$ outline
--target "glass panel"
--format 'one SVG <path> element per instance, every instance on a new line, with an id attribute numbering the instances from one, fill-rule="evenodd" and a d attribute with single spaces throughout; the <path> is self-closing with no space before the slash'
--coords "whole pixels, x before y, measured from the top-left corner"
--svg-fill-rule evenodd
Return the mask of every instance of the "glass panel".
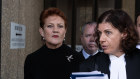
<path id="1" fill-rule="evenodd" d="M 76 11 L 77 15 L 77 17 L 76 15 L 77 19 L 76 22 L 77 20 L 76 27 L 76 45 L 80 45 L 81 44 L 80 35 L 81 35 L 80 28 L 87 22 L 92 21 L 92 14 L 93 10 L 92 12 L 93 8 L 92 10 L 93 6 L 93 0 L 78 0 L 77 5 L 77 13 Z"/>

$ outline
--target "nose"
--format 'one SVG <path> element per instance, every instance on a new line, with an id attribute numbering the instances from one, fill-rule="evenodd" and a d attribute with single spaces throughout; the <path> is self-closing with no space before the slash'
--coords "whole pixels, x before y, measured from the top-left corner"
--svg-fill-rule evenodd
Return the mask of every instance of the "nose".
<path id="1" fill-rule="evenodd" d="M 93 36 L 90 37 L 90 42 L 95 42 L 95 37 Z"/>
<path id="2" fill-rule="evenodd" d="M 103 43 L 105 40 L 105 35 L 101 34 L 99 39 L 100 43 Z"/>
<path id="3" fill-rule="evenodd" d="M 53 29 L 53 33 L 58 33 L 58 29 L 56 25 Z"/>

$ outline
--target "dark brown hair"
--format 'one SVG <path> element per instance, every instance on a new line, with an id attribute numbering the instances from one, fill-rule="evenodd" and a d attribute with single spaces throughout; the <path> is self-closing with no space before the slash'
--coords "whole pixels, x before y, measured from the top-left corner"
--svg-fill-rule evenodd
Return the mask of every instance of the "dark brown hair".
<path id="1" fill-rule="evenodd" d="M 40 19 L 40 27 L 43 28 L 45 19 L 49 17 L 50 16 L 56 15 L 61 17 L 64 21 L 66 30 L 67 28 L 67 21 L 66 17 L 62 11 L 60 9 L 51 7 L 51 8 L 46 9 L 41 12 Z"/>
<path id="2" fill-rule="evenodd" d="M 124 40 L 123 38 L 120 42 L 121 45 L 119 46 L 122 48 L 123 52 L 128 53 L 129 53 L 135 49 L 138 42 L 138 34 L 136 30 L 135 26 L 131 18 L 130 17 L 125 11 L 121 10 L 109 10 L 107 11 L 102 14 L 101 15 L 98 20 L 97 23 L 97 27 L 95 29 L 96 34 L 97 38 L 96 41 L 99 46 L 100 46 L 99 41 L 100 38 L 98 30 L 98 25 L 103 22 L 106 22 L 112 24 L 115 28 L 119 30 L 120 33 L 126 33 L 127 35 Z"/>

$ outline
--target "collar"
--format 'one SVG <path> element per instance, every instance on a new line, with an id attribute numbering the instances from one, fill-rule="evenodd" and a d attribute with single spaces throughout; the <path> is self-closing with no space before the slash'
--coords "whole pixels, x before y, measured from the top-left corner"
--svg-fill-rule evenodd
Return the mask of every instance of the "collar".
<path id="1" fill-rule="evenodd" d="M 86 59 L 91 55 L 87 53 L 86 53 L 84 49 L 83 48 L 82 53 L 85 59 Z M 92 57 L 93 56 L 99 52 L 98 50 L 94 53 L 93 53 Z"/>
<path id="2" fill-rule="evenodd" d="M 114 56 L 116 55 L 109 55 L 110 61 L 116 60 L 119 59 L 124 61 L 125 60 L 124 56 L 126 55 L 124 54 L 123 54 L 119 57 Z"/>

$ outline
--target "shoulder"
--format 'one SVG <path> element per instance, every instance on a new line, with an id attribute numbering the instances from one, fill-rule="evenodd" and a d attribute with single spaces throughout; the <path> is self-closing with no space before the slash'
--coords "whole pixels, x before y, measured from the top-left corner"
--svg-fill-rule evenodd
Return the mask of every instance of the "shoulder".
<path id="1" fill-rule="evenodd" d="M 63 50 L 64 48 L 63 52 L 64 51 L 68 54 L 79 55 L 83 55 L 81 54 L 75 50 L 65 44 L 64 44 L 63 48 L 64 46 Z"/>
<path id="2" fill-rule="evenodd" d="M 83 62 L 84 64 L 88 64 L 93 62 L 94 61 L 98 58 L 98 59 L 102 57 L 104 55 L 103 52 L 98 52 L 97 54 L 91 57 L 90 57 Z"/>
<path id="3" fill-rule="evenodd" d="M 88 72 L 89 70 L 96 70 L 96 67 L 95 67 L 96 65 L 95 64 L 103 63 L 104 61 L 108 61 L 109 62 L 109 58 L 108 55 L 103 52 L 99 52 L 95 55 L 87 59 L 81 63 L 81 65 L 80 66 L 81 68 L 80 68 L 81 70 L 86 69 L 87 72 L 87 69 L 88 69 Z M 82 69 L 82 68 L 84 68 Z M 86 68 L 88 68 L 86 69 Z"/>
<path id="4" fill-rule="evenodd" d="M 136 54 L 140 56 L 140 49 L 136 48 Z"/>
<path id="5" fill-rule="evenodd" d="M 125 55 L 127 56 L 125 57 L 134 58 L 139 58 L 140 60 L 140 49 L 136 48 L 130 53 Z"/>
<path id="6" fill-rule="evenodd" d="M 134 52 L 137 52 L 135 53 L 140 54 L 140 49 L 136 48 Z"/>
<path id="7" fill-rule="evenodd" d="M 77 53 L 77 51 L 68 46 L 69 45 L 63 44 L 63 49 L 68 52 L 73 53 Z"/>
<path id="8" fill-rule="evenodd" d="M 125 55 L 132 56 L 137 56 L 135 55 L 140 56 L 140 49 L 136 48 L 132 51 L 130 51 L 132 52 Z"/>
<path id="9" fill-rule="evenodd" d="M 35 51 L 31 53 L 26 56 L 26 60 L 29 60 L 34 59 L 40 56 L 38 55 L 41 55 L 42 51 L 46 50 L 45 49 L 45 45 L 42 46 L 42 47 Z"/>

